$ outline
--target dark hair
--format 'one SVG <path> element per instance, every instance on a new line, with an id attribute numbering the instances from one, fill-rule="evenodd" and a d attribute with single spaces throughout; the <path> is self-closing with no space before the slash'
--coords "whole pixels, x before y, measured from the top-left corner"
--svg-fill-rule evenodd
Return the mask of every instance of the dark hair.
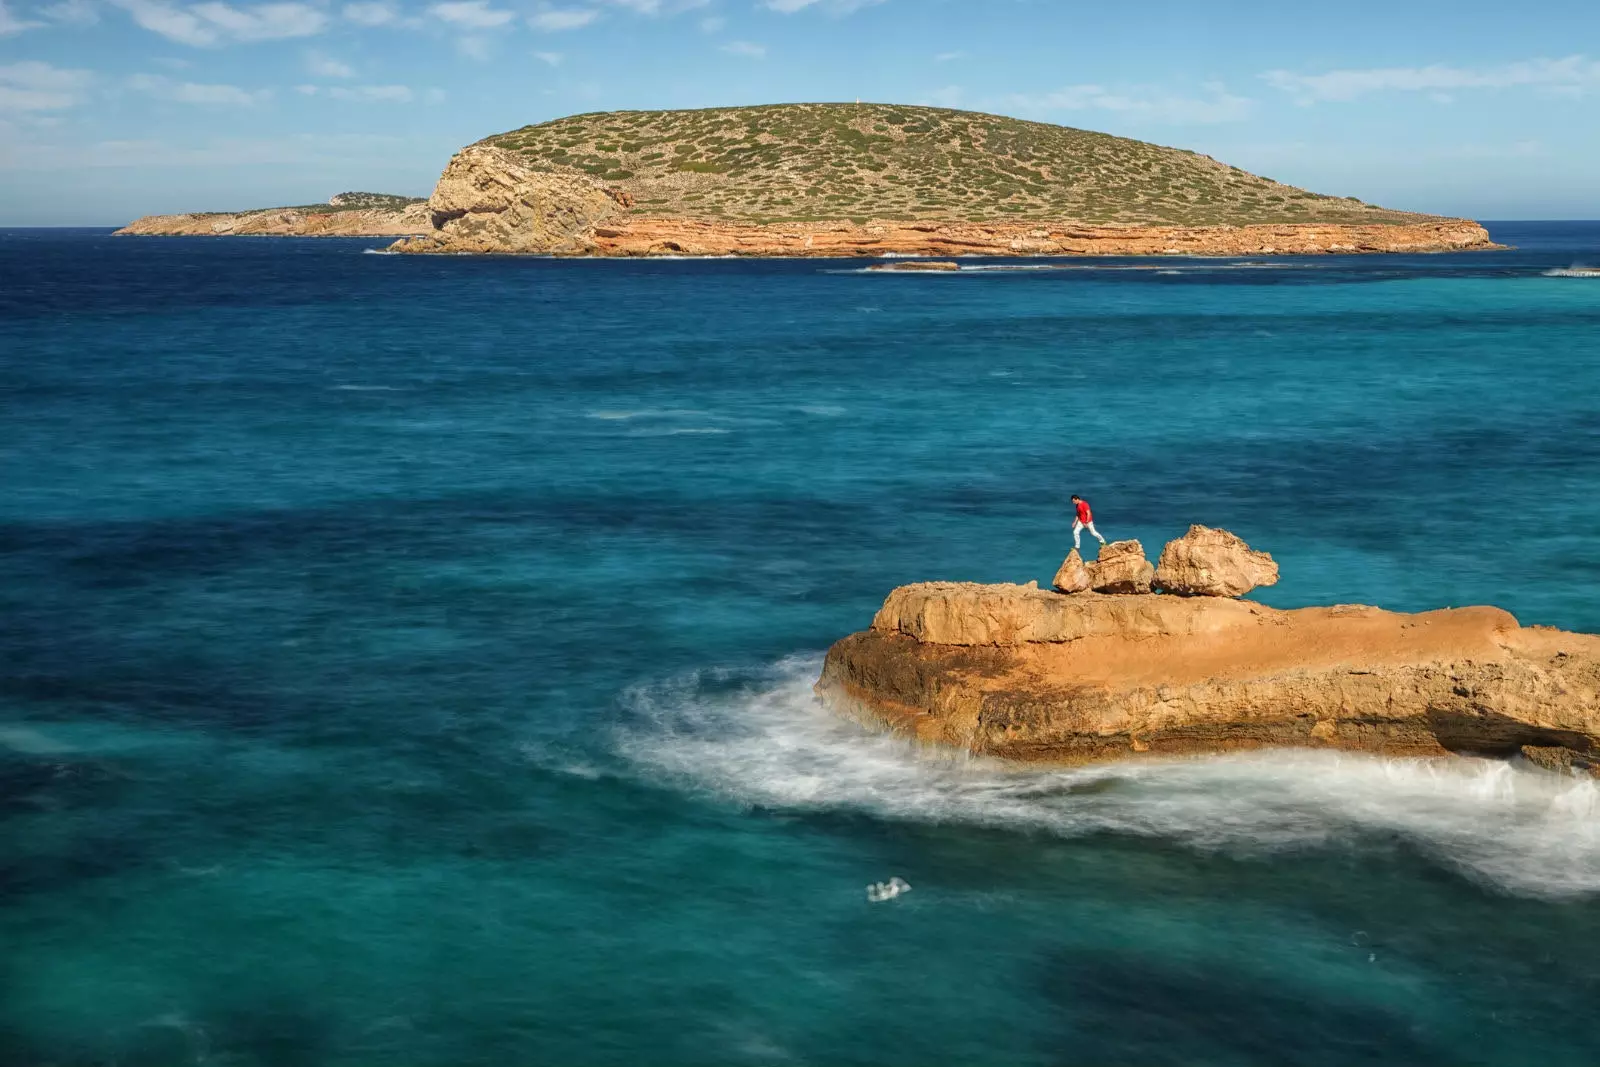
<path id="1" fill-rule="evenodd" d="M 1080 500 L 1082 499 L 1079 495 L 1075 493 L 1071 495 L 1071 499 L 1076 500 Z"/>

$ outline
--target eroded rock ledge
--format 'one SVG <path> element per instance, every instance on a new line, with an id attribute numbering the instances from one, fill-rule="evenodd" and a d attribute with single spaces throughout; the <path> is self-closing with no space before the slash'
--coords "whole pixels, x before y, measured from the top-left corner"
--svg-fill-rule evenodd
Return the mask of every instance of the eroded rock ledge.
<path id="1" fill-rule="evenodd" d="M 1284 610 L 1221 596 L 1062 594 L 1033 586 L 926 583 L 894 590 L 868 630 L 843 638 L 830 649 L 816 691 L 830 707 L 917 739 L 1006 759 L 1071 763 L 1288 746 L 1336 748 L 1398 756 L 1523 755 L 1549 769 L 1586 773 L 1600 760 L 1600 636 L 1521 626 L 1508 612 L 1487 606 L 1404 614 L 1351 605 Z"/>
<path id="2" fill-rule="evenodd" d="M 1231 226 L 1086 225 L 1066 220 L 1050 224 L 907 221 L 746 223 L 708 219 L 651 217 L 635 208 L 629 192 L 587 176 L 535 169 L 514 153 L 485 143 L 465 147 L 448 163 L 429 202 L 433 227 L 425 235 L 395 243 L 394 250 L 418 253 L 512 253 L 591 256 L 755 256 L 822 257 L 901 255 L 953 256 L 1136 255 L 1247 255 L 1450 251 L 1495 247 L 1483 227 L 1469 220 L 1418 217 L 1419 222 L 1388 225 L 1296 223 Z"/>

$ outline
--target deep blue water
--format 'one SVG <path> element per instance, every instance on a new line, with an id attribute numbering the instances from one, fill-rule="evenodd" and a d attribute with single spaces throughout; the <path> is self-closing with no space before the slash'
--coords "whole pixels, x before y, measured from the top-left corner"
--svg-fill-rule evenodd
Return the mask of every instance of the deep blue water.
<path id="1" fill-rule="evenodd" d="M 1493 225 L 1514 251 L 1415 257 L 1056 263 L 1065 269 L 887 277 L 828 262 L 575 262 L 364 255 L 375 240 L 112 239 L 102 231 L 0 231 L 0 1065 L 522 1065 L 527 1064 L 1593 1064 L 1600 1060 L 1600 805 L 1595 787 L 1488 763 L 1427 764 L 1291 753 L 1074 771 L 1016 771 L 922 754 L 829 717 L 808 696 L 824 648 L 865 623 L 891 586 L 921 579 L 1048 580 L 1069 544 L 1067 494 L 1089 497 L 1102 532 L 1158 546 L 1194 521 L 1229 527 L 1278 557 L 1285 578 L 1260 598 L 1278 606 L 1354 600 L 1403 609 L 1495 602 L 1529 622 L 1600 631 L 1600 281 L 1543 277 L 1546 268 L 1600 262 L 1600 223 Z M 863 886 L 896 875 L 915 887 L 896 901 L 868 903 Z"/>

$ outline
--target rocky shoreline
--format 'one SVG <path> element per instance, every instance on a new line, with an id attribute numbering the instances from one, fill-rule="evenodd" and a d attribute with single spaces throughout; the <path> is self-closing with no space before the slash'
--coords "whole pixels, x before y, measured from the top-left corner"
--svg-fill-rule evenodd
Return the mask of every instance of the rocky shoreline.
<path id="1" fill-rule="evenodd" d="M 1276 563 L 1225 532 L 1196 527 L 1163 551 L 1160 567 L 1149 564 L 1137 542 L 1118 542 L 1088 565 L 1069 557 L 1057 579 L 1072 592 L 1039 589 L 1036 584 L 919 583 L 892 591 L 868 630 L 845 637 L 830 648 L 816 691 L 830 708 L 921 741 L 1006 759 L 1071 764 L 1276 747 L 1332 748 L 1394 756 L 1521 756 L 1550 770 L 1592 774 L 1600 764 L 1600 636 L 1521 625 L 1498 607 L 1466 607 L 1404 615 L 1358 604 L 1279 610 L 1236 597 L 1235 588 L 1276 581 Z"/>

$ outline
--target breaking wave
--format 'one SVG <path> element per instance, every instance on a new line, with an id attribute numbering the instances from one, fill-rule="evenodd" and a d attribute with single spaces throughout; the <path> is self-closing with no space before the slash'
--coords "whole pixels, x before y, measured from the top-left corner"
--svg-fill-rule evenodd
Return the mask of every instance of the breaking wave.
<path id="1" fill-rule="evenodd" d="M 858 809 L 887 819 L 974 824 L 1072 837 L 1106 833 L 1171 839 L 1202 850 L 1277 851 L 1353 844 L 1364 836 L 1402 837 L 1438 862 L 1506 890 L 1533 896 L 1571 896 L 1600 892 L 1600 792 L 1595 782 L 1559 778 L 1498 761 L 1394 759 L 1302 749 L 1067 769 L 1026 768 L 932 750 L 862 728 L 825 710 L 810 693 L 821 658 L 791 658 L 757 674 L 707 670 L 630 691 L 625 698 L 631 722 L 616 733 L 617 752 L 635 769 L 685 790 L 714 793 L 739 803 L 794 810 Z"/>

